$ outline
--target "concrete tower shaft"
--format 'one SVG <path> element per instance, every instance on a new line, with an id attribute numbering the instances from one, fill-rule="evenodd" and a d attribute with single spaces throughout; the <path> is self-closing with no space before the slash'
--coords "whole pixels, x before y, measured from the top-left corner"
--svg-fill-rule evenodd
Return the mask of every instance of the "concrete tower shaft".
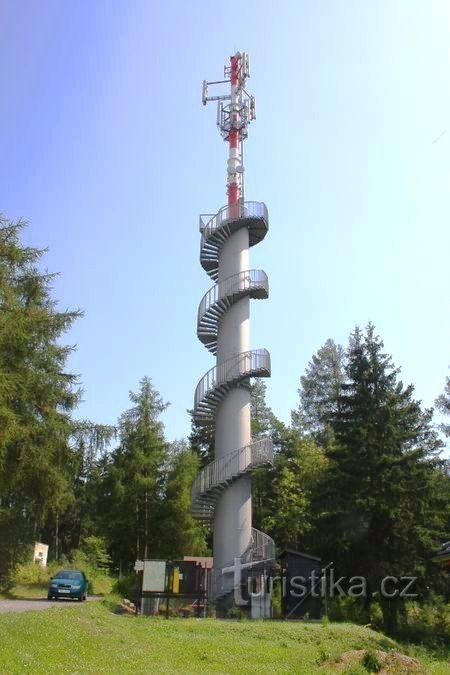
<path id="1" fill-rule="evenodd" d="M 250 350 L 250 298 L 268 298 L 268 279 L 263 271 L 250 269 L 249 248 L 262 240 L 268 229 L 268 215 L 266 205 L 256 202 L 244 202 L 243 142 L 247 136 L 249 122 L 255 117 L 254 99 L 244 90 L 249 71 L 247 54 L 238 53 L 232 56 L 224 74 L 227 79 L 203 84 L 203 103 L 213 100 L 218 102 L 217 122 L 220 132 L 229 145 L 227 168 L 227 188 L 228 204 L 207 220 L 200 218 L 201 244 L 200 261 L 205 270 L 217 284 L 202 298 L 198 312 L 198 337 L 216 357 L 216 365 L 200 381 L 195 392 L 194 417 L 198 424 L 208 425 L 215 439 L 215 460 L 200 473 L 192 488 L 192 506 L 194 515 L 214 525 L 214 544 L 215 595 L 217 603 L 233 590 L 234 576 L 225 571 L 238 557 L 243 563 L 274 559 L 274 545 L 270 538 L 252 528 L 251 471 L 272 461 L 273 448 L 269 439 L 251 439 L 250 377 L 270 376 L 270 357 L 267 350 Z M 230 87 L 228 95 L 208 96 L 208 86 L 228 83 Z"/>

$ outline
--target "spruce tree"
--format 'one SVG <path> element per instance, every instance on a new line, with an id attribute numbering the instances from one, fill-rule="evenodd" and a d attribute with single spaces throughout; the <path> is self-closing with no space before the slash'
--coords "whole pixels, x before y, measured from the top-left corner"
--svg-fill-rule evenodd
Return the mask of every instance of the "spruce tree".
<path id="1" fill-rule="evenodd" d="M 432 552 L 444 536 L 445 516 L 448 500 L 436 487 L 436 481 L 440 443 L 431 425 L 431 411 L 422 411 L 418 402 L 413 399 L 413 386 L 406 386 L 398 379 L 399 369 L 395 368 L 390 357 L 383 352 L 383 343 L 376 335 L 373 325 L 369 325 L 364 335 L 358 328 L 352 334 L 347 355 L 346 377 L 336 410 L 331 418 L 335 441 L 327 451 L 329 465 L 316 504 L 320 517 L 320 539 L 324 556 L 334 562 L 339 575 L 360 575 L 366 578 L 368 586 L 367 604 L 373 592 L 379 592 L 382 579 L 389 575 L 399 577 L 403 575 L 418 576 L 414 592 L 424 592 L 427 563 Z M 380 596 L 387 630 L 394 632 L 401 598 L 389 599 Z"/>
<path id="2" fill-rule="evenodd" d="M 443 415 L 450 416 L 450 376 L 447 376 L 446 381 L 444 392 L 436 399 L 435 403 L 437 408 Z M 446 437 L 450 437 L 450 424 L 444 422 L 440 426 L 441 430 Z"/>
<path id="3" fill-rule="evenodd" d="M 150 378 L 144 377 L 140 383 L 138 393 L 130 392 L 132 407 L 121 415 L 118 425 L 119 444 L 110 457 L 103 459 L 101 469 L 102 473 L 99 490 L 98 509 L 102 515 L 103 525 L 110 547 L 110 554 L 117 568 L 123 571 L 129 570 L 136 559 L 144 557 L 158 557 L 163 546 L 163 510 L 164 484 L 168 458 L 168 452 L 162 423 L 159 418 L 168 405 L 153 386 Z"/>
<path id="4" fill-rule="evenodd" d="M 61 344 L 61 339 L 80 313 L 76 311 L 58 311 L 51 294 L 54 275 L 41 273 L 39 267 L 44 251 L 24 246 L 19 239 L 24 225 L 24 221 L 12 222 L 0 216 L 0 530 L 0 574 L 5 573 L 21 556 L 34 539 L 41 537 L 45 525 L 51 525 L 57 533 L 60 514 L 73 502 L 72 479 L 75 468 L 75 459 L 69 443 L 73 425 L 70 415 L 79 398 L 76 376 L 66 372 L 66 362 L 72 348 Z"/>
<path id="5" fill-rule="evenodd" d="M 345 351 L 342 346 L 337 344 L 329 338 L 312 358 L 306 369 L 305 374 L 301 376 L 298 392 L 300 401 L 298 408 L 291 413 L 292 423 L 294 427 L 302 432 L 312 436 L 320 442 L 325 443 L 327 439 L 331 416 L 336 412 L 338 399 L 341 392 L 341 386 L 344 377 L 345 359 Z"/>
<path id="6" fill-rule="evenodd" d="M 191 515 L 191 486 L 200 469 L 200 458 L 184 442 L 176 442 L 171 445 L 169 463 L 165 488 L 164 500 L 162 506 L 162 532 L 161 549 L 163 557 L 179 559 L 186 555 L 206 555 L 208 551 L 206 542 L 207 530 L 202 524 Z"/>

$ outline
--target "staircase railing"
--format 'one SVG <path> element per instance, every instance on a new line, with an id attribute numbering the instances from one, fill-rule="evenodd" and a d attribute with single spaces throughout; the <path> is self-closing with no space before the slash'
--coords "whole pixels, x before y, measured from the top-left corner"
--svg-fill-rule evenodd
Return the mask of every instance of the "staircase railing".
<path id="1" fill-rule="evenodd" d="M 273 456 L 273 444 L 271 439 L 267 438 L 263 438 L 255 441 L 250 444 L 212 462 L 203 469 L 194 481 L 191 493 L 193 503 L 204 493 L 209 491 L 215 487 L 249 470 L 253 467 L 261 466 L 266 463 L 271 463 Z"/>
<path id="2" fill-rule="evenodd" d="M 270 373 L 270 353 L 265 349 L 257 349 L 244 352 L 233 357 L 212 368 L 205 374 L 196 387 L 194 399 L 194 409 L 196 409 L 207 394 L 219 386 L 239 380 L 242 377 L 251 376 L 252 373 L 262 370 Z"/>

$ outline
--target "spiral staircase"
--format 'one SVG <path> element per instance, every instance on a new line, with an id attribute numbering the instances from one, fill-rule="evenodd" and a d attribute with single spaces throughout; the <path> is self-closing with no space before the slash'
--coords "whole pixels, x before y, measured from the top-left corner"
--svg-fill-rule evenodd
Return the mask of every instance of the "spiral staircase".
<path id="1" fill-rule="evenodd" d="M 230 485 L 259 468 L 273 463 L 273 442 L 267 438 L 256 438 L 244 447 L 231 450 L 227 455 L 217 458 L 202 470 L 192 485 L 192 514 L 201 521 L 212 524 L 217 502 Z M 236 387 L 250 388 L 250 377 L 269 377 L 271 372 L 270 354 L 265 348 L 241 352 L 217 364 L 202 377 L 195 390 L 193 416 L 196 423 L 207 428 L 210 433 L 214 433 L 217 409 L 232 390 Z M 238 201 L 240 203 L 225 207 L 206 221 L 200 217 L 201 246 L 200 251 L 200 263 L 207 273 L 216 283 L 219 278 L 219 263 L 222 246 L 241 228 L 248 228 L 250 247 L 263 240 L 268 230 L 268 211 L 264 203 Z M 228 310 L 243 298 L 264 299 L 268 297 L 269 289 L 267 275 L 262 270 L 248 269 L 240 272 L 214 285 L 203 297 L 198 308 L 197 325 L 197 337 L 213 355 L 217 353 L 218 338 L 222 320 Z M 275 558 L 275 547 L 273 539 L 252 527 L 249 547 L 241 556 L 241 563 L 248 569 L 272 565 Z M 220 576 L 231 572 L 234 561 L 230 561 L 222 570 L 215 570 L 215 602 L 222 601 Z"/>

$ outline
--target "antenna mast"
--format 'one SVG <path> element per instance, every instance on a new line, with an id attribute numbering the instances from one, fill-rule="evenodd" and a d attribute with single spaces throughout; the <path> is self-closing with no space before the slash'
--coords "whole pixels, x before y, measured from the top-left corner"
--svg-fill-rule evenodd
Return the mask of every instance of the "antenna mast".
<path id="1" fill-rule="evenodd" d="M 222 136 L 229 144 L 229 154 L 227 166 L 227 185 L 228 207 L 237 206 L 244 200 L 244 182 L 243 143 L 247 136 L 249 123 L 256 118 L 255 111 L 255 98 L 245 90 L 246 80 L 250 75 L 248 54 L 239 52 L 230 57 L 230 65 L 224 65 L 224 80 L 203 82 L 203 90 L 202 101 L 204 105 L 211 101 L 217 101 L 217 125 Z M 230 84 L 230 94 L 209 96 L 209 86 Z"/>

